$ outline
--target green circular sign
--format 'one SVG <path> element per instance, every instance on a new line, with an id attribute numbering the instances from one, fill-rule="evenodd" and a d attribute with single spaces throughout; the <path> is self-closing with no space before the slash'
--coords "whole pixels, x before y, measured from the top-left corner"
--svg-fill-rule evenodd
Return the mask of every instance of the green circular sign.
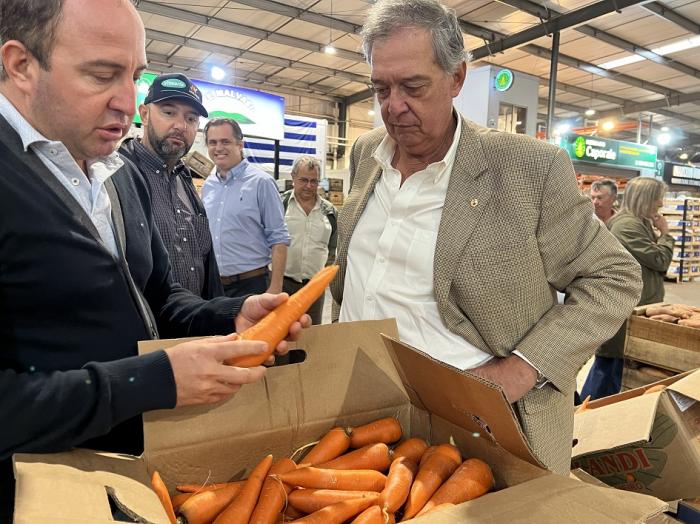
<path id="1" fill-rule="evenodd" d="M 574 142 L 574 155 L 578 158 L 582 158 L 585 156 L 586 148 L 586 141 L 584 137 L 578 136 Z"/>
<path id="2" fill-rule="evenodd" d="M 514 80 L 514 76 L 512 72 L 508 69 L 501 69 L 497 74 L 495 78 L 495 86 L 496 90 L 501 92 L 506 91 L 512 86 Z"/>

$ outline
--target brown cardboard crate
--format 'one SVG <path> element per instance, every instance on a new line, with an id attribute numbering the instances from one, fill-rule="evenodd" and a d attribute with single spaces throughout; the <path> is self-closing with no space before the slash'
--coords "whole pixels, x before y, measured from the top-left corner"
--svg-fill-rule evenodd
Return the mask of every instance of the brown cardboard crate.
<path id="1" fill-rule="evenodd" d="M 328 199 L 332 204 L 337 205 L 342 205 L 344 201 L 344 196 L 342 192 L 343 191 L 329 191 L 328 194 Z"/>
<path id="2" fill-rule="evenodd" d="M 329 191 L 337 191 L 342 192 L 343 190 L 343 179 L 341 178 L 328 178 L 329 184 Z"/>
<path id="3" fill-rule="evenodd" d="M 214 162 L 202 154 L 196 151 L 194 151 L 184 159 L 184 163 L 202 177 L 205 178 L 209 176 L 213 170 L 215 166 Z"/>

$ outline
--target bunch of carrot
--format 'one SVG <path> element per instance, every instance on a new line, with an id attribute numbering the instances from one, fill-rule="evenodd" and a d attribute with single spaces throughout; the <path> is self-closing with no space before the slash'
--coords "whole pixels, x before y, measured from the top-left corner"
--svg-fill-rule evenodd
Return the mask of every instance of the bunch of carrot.
<path id="1" fill-rule="evenodd" d="M 290 521 L 305 524 L 340 524 L 347 522 L 362 524 L 385 524 L 408 520 L 416 516 L 479 497 L 494 488 L 494 478 L 488 465 L 479 459 L 463 460 L 459 450 L 451 444 L 429 445 L 422 439 L 410 438 L 399 443 L 392 449 L 388 446 L 402 439 L 402 429 L 397 419 L 389 417 L 355 428 L 333 428 L 316 443 L 298 464 L 286 458 L 273 462 L 271 454 L 264 458 L 253 470 L 247 480 L 205 486 L 181 485 L 176 488 L 182 492 L 171 499 L 162 481 L 155 481 L 153 485 L 173 524 L 222 524 L 241 523 L 270 524 Z"/>

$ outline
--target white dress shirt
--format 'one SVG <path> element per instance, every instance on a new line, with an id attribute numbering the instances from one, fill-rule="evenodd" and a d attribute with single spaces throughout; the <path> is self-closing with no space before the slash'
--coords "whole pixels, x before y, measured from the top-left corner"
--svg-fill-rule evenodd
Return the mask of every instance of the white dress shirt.
<path id="1" fill-rule="evenodd" d="M 290 245 L 288 250 L 285 276 L 289 277 L 298 282 L 309 279 L 325 266 L 329 253 L 328 244 L 332 231 L 332 227 L 327 217 L 322 211 L 318 196 L 313 208 L 308 215 L 296 199 L 292 191 L 287 207 L 285 218 L 291 239 Z"/>
<path id="2" fill-rule="evenodd" d="M 88 176 L 83 172 L 62 142 L 49 140 L 33 127 L 17 110 L 5 96 L 0 93 L 0 113 L 20 136 L 25 151 L 31 148 L 46 167 L 68 191 L 90 218 L 97 230 L 104 245 L 114 257 L 118 256 L 111 213 L 111 202 L 105 186 L 105 181 L 123 166 L 123 162 L 116 151 L 109 156 L 86 161 Z"/>
<path id="3" fill-rule="evenodd" d="M 438 230 L 450 177 L 461 132 L 461 120 L 459 118 L 452 144 L 444 158 L 413 174 L 401 186 L 401 173 L 390 165 L 397 145 L 387 134 L 374 155 L 383 172 L 354 231 L 349 246 L 340 321 L 396 318 L 401 340 L 429 354 L 435 358 L 461 369 L 476 367 L 493 357 L 447 329 L 440 318 L 433 288 L 433 262 Z"/>

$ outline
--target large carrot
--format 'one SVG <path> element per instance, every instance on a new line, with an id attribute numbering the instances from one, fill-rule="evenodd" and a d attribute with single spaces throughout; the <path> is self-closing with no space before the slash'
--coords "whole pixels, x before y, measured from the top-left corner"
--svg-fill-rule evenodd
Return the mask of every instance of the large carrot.
<path id="1" fill-rule="evenodd" d="M 226 508 L 242 489 L 244 482 L 229 483 L 225 486 L 218 489 L 208 490 L 193 494 L 190 498 L 181 505 L 178 513 L 185 518 L 187 524 L 209 524 Z"/>
<path id="2" fill-rule="evenodd" d="M 402 435 L 402 431 L 399 421 L 393 417 L 389 417 L 380 419 L 364 425 L 352 428 L 347 428 L 350 435 L 350 446 L 353 448 L 359 448 L 369 444 L 380 443 L 384 443 L 389 444 L 398 441 Z"/>
<path id="3" fill-rule="evenodd" d="M 273 455 L 268 455 L 258 463 L 252 471 L 240 492 L 222 512 L 214 519 L 214 524 L 247 524 L 249 520 L 257 502 L 264 482 L 272 465 L 273 459 Z"/>
<path id="4" fill-rule="evenodd" d="M 284 508 L 290 488 L 286 486 L 278 479 L 270 475 L 294 470 L 298 466 L 291 459 L 283 458 L 274 463 L 271 467 L 268 475 L 263 484 L 258 501 L 250 518 L 250 524 L 275 524 Z"/>
<path id="5" fill-rule="evenodd" d="M 336 470 L 311 467 L 303 467 L 293 471 L 276 475 L 286 484 L 296 487 L 323 489 L 356 490 L 361 491 L 372 491 L 379 492 L 383 489 L 386 482 L 386 476 L 379 472 L 372 470 Z"/>
<path id="6" fill-rule="evenodd" d="M 227 486 L 232 483 L 237 484 L 243 484 L 245 481 L 234 481 L 230 482 L 226 482 L 207 484 L 199 485 L 201 484 L 181 484 L 176 486 L 177 490 L 184 493 L 196 493 L 204 491 L 209 491 L 219 489 Z"/>
<path id="7" fill-rule="evenodd" d="M 493 488 L 495 483 L 491 468 L 484 462 L 476 458 L 472 458 L 464 461 L 434 494 L 417 515 L 421 515 L 435 507 L 445 503 L 459 504 L 466 501 L 482 496 Z"/>
<path id="8" fill-rule="evenodd" d="M 405 506 L 403 519 L 407 520 L 417 515 L 436 491 L 462 463 L 461 456 L 456 447 L 449 444 L 438 445 L 419 469 L 412 486 Z"/>
<path id="9" fill-rule="evenodd" d="M 350 438 L 344 428 L 340 427 L 334 427 L 325 434 L 320 440 L 307 454 L 300 465 L 314 465 L 332 460 L 343 454 L 350 446 Z"/>
<path id="10" fill-rule="evenodd" d="M 353 520 L 351 524 L 395 524 L 395 519 L 393 514 L 385 515 L 378 505 L 374 505 L 364 511 Z"/>
<path id="11" fill-rule="evenodd" d="M 429 447 L 425 440 L 418 438 L 409 438 L 396 446 L 393 451 L 393 459 L 395 460 L 401 457 L 405 457 L 407 458 L 416 464 L 419 464 L 422 457 L 425 452 Z"/>
<path id="12" fill-rule="evenodd" d="M 326 469 L 340 469 L 347 470 L 351 469 L 358 470 L 368 469 L 385 472 L 391 464 L 391 453 L 387 445 L 383 443 L 378 443 L 365 446 L 340 456 L 333 460 L 318 465 L 315 467 Z"/>
<path id="13" fill-rule="evenodd" d="M 327 489 L 295 489 L 289 495 L 289 504 L 299 511 L 308 514 L 313 513 L 324 507 L 346 500 L 371 497 L 375 497 L 379 494 L 375 491 L 358 491 Z"/>
<path id="14" fill-rule="evenodd" d="M 171 524 L 176 524 L 176 519 L 171 499 L 168 491 L 158 471 L 154 471 L 152 475 L 151 482 L 152 487 L 161 502 Z"/>
<path id="15" fill-rule="evenodd" d="M 378 493 L 374 497 L 370 497 L 348 500 L 327 506 L 313 513 L 294 522 L 301 524 L 341 524 L 357 515 L 369 507 L 375 504 L 378 496 Z"/>
<path id="16" fill-rule="evenodd" d="M 339 268 L 336 264 L 325 267 L 314 276 L 307 284 L 255 324 L 238 335 L 240 340 L 246 340 L 265 341 L 268 345 L 267 350 L 263 355 L 241 357 L 230 359 L 224 363 L 240 367 L 253 367 L 261 365 L 270 357 L 279 343 L 287 336 L 290 326 L 301 317 L 318 298 L 325 293 L 326 288 L 334 278 Z"/>
<path id="17" fill-rule="evenodd" d="M 296 520 L 306 516 L 306 513 L 299 510 L 288 504 L 283 513 L 283 521 L 286 522 Z"/>
<path id="18" fill-rule="evenodd" d="M 381 493 L 377 504 L 387 513 L 395 513 L 405 502 L 409 494 L 413 480 L 419 467 L 412 461 L 404 457 L 400 457 L 392 462 L 385 487 Z"/>

